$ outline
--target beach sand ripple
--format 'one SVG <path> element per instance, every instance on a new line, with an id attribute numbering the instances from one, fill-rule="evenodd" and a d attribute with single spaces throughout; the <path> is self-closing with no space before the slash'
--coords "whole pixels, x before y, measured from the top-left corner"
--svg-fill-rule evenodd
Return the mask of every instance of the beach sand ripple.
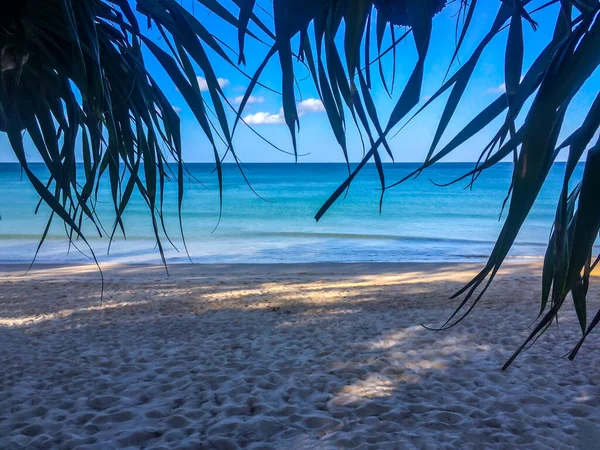
<path id="1" fill-rule="evenodd" d="M 101 307 L 98 274 L 90 267 L 40 267 L 23 278 L 14 266 L 0 269 L 0 449 L 56 448 L 65 449 L 156 448 L 206 449 L 496 448 L 595 448 L 600 441 L 600 339 L 593 333 L 574 363 L 562 358 L 581 335 L 570 304 L 557 327 L 553 327 L 505 373 L 500 367 L 526 336 L 537 313 L 539 293 L 539 264 L 508 264 L 472 316 L 449 331 L 436 333 L 419 326 L 442 324 L 457 303 L 446 299 L 476 271 L 477 265 L 389 264 L 242 266 L 173 266 L 167 278 L 161 268 L 142 266 L 115 266 L 106 268 L 104 303 Z M 598 290 L 591 288 L 590 307 L 599 308 Z"/>

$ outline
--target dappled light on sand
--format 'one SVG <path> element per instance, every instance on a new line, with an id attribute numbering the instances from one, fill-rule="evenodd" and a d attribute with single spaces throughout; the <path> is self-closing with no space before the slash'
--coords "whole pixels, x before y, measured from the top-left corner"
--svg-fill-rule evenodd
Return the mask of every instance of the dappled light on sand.
<path id="1" fill-rule="evenodd" d="M 93 267 L 66 268 L 41 266 L 24 277 L 18 267 L 0 269 L 0 429 L 0 447 L 73 447 L 90 443 L 102 448 L 129 447 L 241 448 L 260 444 L 260 448 L 348 448 L 475 447 L 573 447 L 600 438 L 600 377 L 597 364 L 598 340 L 593 334 L 574 363 L 562 358 L 580 334 L 574 312 L 565 310 L 558 328 L 554 326 L 505 373 L 499 368 L 522 341 L 537 314 L 539 263 L 508 264 L 473 315 L 450 331 L 436 333 L 419 325 L 442 325 L 457 304 L 446 298 L 476 271 L 477 265 L 359 264 L 216 266 L 170 266 L 170 278 L 160 266 L 105 266 L 104 304 L 100 304 L 100 277 Z M 597 307 L 597 291 L 591 288 L 591 306 Z"/>
<path id="2" fill-rule="evenodd" d="M 341 389 L 339 394 L 333 399 L 331 403 L 337 405 L 349 405 L 353 403 L 360 403 L 366 400 L 392 396 L 395 390 L 394 385 L 388 378 L 377 375 L 368 375 L 365 380 L 361 380 L 352 385 L 346 386 Z"/>

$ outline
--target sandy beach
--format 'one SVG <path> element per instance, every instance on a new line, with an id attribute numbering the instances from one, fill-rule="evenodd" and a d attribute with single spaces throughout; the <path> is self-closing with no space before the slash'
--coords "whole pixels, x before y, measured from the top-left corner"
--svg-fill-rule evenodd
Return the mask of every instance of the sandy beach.
<path id="1" fill-rule="evenodd" d="M 0 265 L 0 448 L 110 449 L 115 448 L 264 449 L 335 448 L 597 448 L 600 444 L 600 338 L 593 333 L 574 362 L 563 358 L 580 335 L 571 304 L 552 328 L 505 373 L 500 368 L 525 337 L 539 310 L 540 262 L 507 264 L 478 308 L 468 319 L 448 332 L 434 333 L 419 325 L 441 325 L 458 303 L 447 298 L 474 274 L 479 264 L 345 264 L 169 266 L 169 278 L 161 266 L 105 266 L 104 304 L 100 304 L 100 278 L 95 266 L 39 266 L 23 277 L 24 267 Z M 594 311 L 600 306 L 596 281 L 588 298 Z"/>

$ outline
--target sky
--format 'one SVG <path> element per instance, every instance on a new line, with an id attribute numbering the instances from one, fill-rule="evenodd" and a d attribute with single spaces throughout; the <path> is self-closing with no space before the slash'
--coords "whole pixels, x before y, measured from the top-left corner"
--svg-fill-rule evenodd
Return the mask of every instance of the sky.
<path id="1" fill-rule="evenodd" d="M 255 132 L 244 126 L 239 127 L 234 138 L 235 151 L 243 162 L 294 162 L 294 157 L 279 151 L 265 143 L 256 132 L 286 152 L 293 152 L 289 131 L 283 120 L 280 95 L 258 86 L 243 115 L 247 123 L 252 126 Z M 298 162 L 344 162 L 343 154 L 335 139 L 308 70 L 300 64 L 296 64 L 298 110 L 300 115 L 300 132 L 298 136 Z M 480 111 L 503 92 L 505 46 L 508 32 L 504 30 L 488 46 L 481 59 L 458 109 L 440 144 L 447 142 Z M 458 2 L 454 2 L 435 18 L 430 50 L 426 64 L 421 105 L 441 86 L 455 48 L 455 16 Z M 150 71 L 160 85 L 181 118 L 184 155 L 186 162 L 213 162 L 213 152 L 199 125 L 180 94 L 157 62 L 146 51 L 146 61 Z M 424 161 L 447 97 L 445 93 L 389 142 L 397 162 L 417 162 Z M 374 81 L 372 93 L 379 114 L 384 124 L 414 67 L 416 53 L 411 36 L 398 46 L 394 92 L 391 99 L 386 95 L 375 64 L 372 73 Z M 525 43 L 525 71 L 551 38 L 559 6 L 554 5 L 533 15 L 540 27 L 535 31 L 524 21 Z M 500 5 L 500 0 L 488 0 L 478 3 L 475 16 L 459 56 L 459 62 L 464 62 L 489 29 Z M 564 138 L 581 123 L 600 88 L 600 73 L 594 73 L 571 104 L 562 133 Z M 223 90 L 233 106 L 238 105 L 248 84 L 248 78 L 213 54 L 211 59 Z M 237 50 L 237 31 L 195 2 L 193 9 L 194 15 L 216 36 Z M 458 149 L 443 161 L 475 161 L 493 134 L 494 127 L 490 127 Z M 247 66 L 241 66 L 242 72 L 252 75 L 269 47 L 247 38 L 246 49 Z M 261 78 L 262 83 L 276 90 L 281 88 L 281 74 L 277 58 L 273 58 Z M 363 150 L 360 138 L 349 121 L 347 134 L 350 160 L 356 162 L 362 158 Z M 5 135 L 0 135 L 0 162 L 16 161 Z M 383 68 L 389 84 L 392 72 L 392 53 L 383 59 Z M 200 88 L 207 97 L 206 84 L 202 72 L 196 67 Z M 32 145 L 28 143 L 28 154 L 31 162 L 41 161 Z M 528 7 L 530 11 L 546 2 L 533 0 Z M 266 9 L 271 8 L 271 1 L 257 0 Z M 193 0 L 184 0 L 183 4 L 191 11 Z M 149 30 L 147 35 L 158 38 L 157 30 Z M 259 13 L 268 24 L 270 18 L 263 13 Z M 566 152 L 562 152 L 558 160 L 566 160 Z M 460 65 L 455 63 L 450 73 L 454 72 Z M 390 161 L 386 154 L 383 161 Z"/>

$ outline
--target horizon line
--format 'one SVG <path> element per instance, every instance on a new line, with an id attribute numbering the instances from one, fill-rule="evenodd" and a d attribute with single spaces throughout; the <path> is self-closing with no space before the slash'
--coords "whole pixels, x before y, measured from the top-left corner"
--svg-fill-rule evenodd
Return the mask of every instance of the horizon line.
<path id="1" fill-rule="evenodd" d="M 241 165 L 260 164 L 276 164 L 295 165 L 334 164 L 347 165 L 348 163 L 344 161 L 300 161 L 296 162 L 278 161 L 254 161 L 252 162 L 240 162 Z M 430 166 L 449 164 L 474 164 L 478 161 L 439 161 Z M 387 162 L 381 162 L 385 165 L 412 164 L 421 165 L 424 163 L 423 162 L 413 161 L 389 161 Z M 215 165 L 215 161 L 184 161 L 184 165 L 195 164 L 200 164 Z M 0 164 L 9 164 L 20 165 L 19 161 L 0 161 Z M 226 162 L 222 162 L 221 165 L 239 165 L 235 162 L 228 161 Z M 501 161 L 495 164 L 509 164 L 514 165 L 514 161 Z M 28 164 L 40 164 L 45 165 L 45 162 L 41 161 L 28 162 Z M 554 161 L 553 164 L 563 164 L 568 161 Z M 348 164 L 359 164 L 361 161 L 352 161 Z M 578 164 L 585 163 L 585 160 L 579 160 Z M 175 164 L 177 163 L 171 160 L 168 164 Z M 376 164 L 370 161 L 366 164 Z M 75 164 L 83 164 L 83 162 L 78 162 Z M 120 166 L 125 163 L 120 162 Z M 142 166 L 145 163 L 141 162 Z"/>

